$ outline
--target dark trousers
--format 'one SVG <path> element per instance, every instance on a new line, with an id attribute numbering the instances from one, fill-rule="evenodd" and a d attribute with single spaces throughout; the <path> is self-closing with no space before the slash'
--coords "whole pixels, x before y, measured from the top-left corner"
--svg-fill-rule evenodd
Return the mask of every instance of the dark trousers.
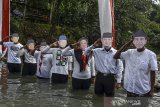
<path id="1" fill-rule="evenodd" d="M 31 76 L 35 75 L 37 68 L 37 64 L 36 63 L 32 64 L 34 63 L 24 63 L 22 72 L 22 76 L 27 76 L 27 75 Z"/>
<path id="2" fill-rule="evenodd" d="M 20 73 L 21 71 L 21 64 L 11 63 L 7 63 L 7 66 L 10 73 Z"/>
<path id="3" fill-rule="evenodd" d="M 72 76 L 72 88 L 75 90 L 81 89 L 88 90 L 90 87 L 91 83 L 91 79 L 81 79 L 73 78 Z"/>
<path id="4" fill-rule="evenodd" d="M 150 97 L 149 93 L 143 94 L 142 95 L 133 93 L 127 91 L 127 97 Z"/>
<path id="5" fill-rule="evenodd" d="M 95 89 L 94 90 L 96 95 L 104 96 L 103 95 L 105 94 L 106 97 L 113 97 L 115 92 L 115 79 L 114 74 L 111 74 L 105 75 L 102 73 L 98 72 L 96 76 L 95 85 Z"/>
<path id="6" fill-rule="evenodd" d="M 52 78 L 51 76 L 52 83 L 67 83 L 68 81 L 68 75 L 59 74 L 55 73 L 52 73 Z"/>
<path id="7" fill-rule="evenodd" d="M 150 97 L 149 93 L 143 94 L 143 95 L 132 93 L 127 91 L 127 98 L 126 98 L 129 103 L 130 101 L 129 106 L 140 107 L 148 107 L 149 103 L 149 97 Z M 136 104 L 133 103 L 136 102 Z"/>

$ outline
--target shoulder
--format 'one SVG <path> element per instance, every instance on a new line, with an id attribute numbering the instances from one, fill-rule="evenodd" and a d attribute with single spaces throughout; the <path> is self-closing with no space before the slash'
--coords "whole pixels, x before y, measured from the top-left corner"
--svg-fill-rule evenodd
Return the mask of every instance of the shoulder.
<path id="1" fill-rule="evenodd" d="M 56 51 L 60 50 L 60 48 L 50 48 L 49 51 Z"/>
<path id="2" fill-rule="evenodd" d="M 111 48 L 112 52 L 115 53 L 118 51 L 114 48 Z"/>
<path id="3" fill-rule="evenodd" d="M 135 49 L 129 49 L 123 52 L 126 53 L 131 54 L 138 51 Z"/>
<path id="4" fill-rule="evenodd" d="M 97 51 L 98 52 L 103 50 L 103 48 L 96 48 L 92 51 Z"/>
<path id="5" fill-rule="evenodd" d="M 156 54 L 152 51 L 148 49 L 145 50 L 146 52 L 147 53 L 151 56 L 156 56 Z"/>
<path id="6" fill-rule="evenodd" d="M 16 44 L 21 47 L 22 47 L 24 46 L 20 43 Z"/>

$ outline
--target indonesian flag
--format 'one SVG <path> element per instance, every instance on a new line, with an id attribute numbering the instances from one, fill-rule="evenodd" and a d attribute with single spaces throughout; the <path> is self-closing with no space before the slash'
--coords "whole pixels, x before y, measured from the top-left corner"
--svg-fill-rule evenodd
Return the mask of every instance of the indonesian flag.
<path id="1" fill-rule="evenodd" d="M 109 32 L 112 33 L 113 41 L 113 47 L 115 47 L 115 38 L 114 23 L 114 0 L 98 0 L 99 14 L 100 26 L 101 34 L 102 37 L 103 33 Z"/>
<path id="2" fill-rule="evenodd" d="M 9 13 L 10 13 L 9 9 L 10 5 L 10 0 L 0 0 L 0 41 L 1 41 L 8 36 L 9 36 L 10 32 L 9 28 L 10 30 L 10 25 L 9 27 L 10 23 L 10 17 Z M 2 46 L 0 46 L 0 52 L 2 52 Z"/>

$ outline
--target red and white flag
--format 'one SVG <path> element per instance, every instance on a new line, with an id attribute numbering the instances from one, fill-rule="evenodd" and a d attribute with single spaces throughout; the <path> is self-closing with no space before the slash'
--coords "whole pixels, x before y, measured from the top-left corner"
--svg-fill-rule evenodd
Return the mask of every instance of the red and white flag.
<path id="1" fill-rule="evenodd" d="M 101 36 L 104 34 L 102 33 L 108 32 L 112 33 L 113 41 L 113 47 L 115 47 L 115 38 L 114 23 L 114 0 L 98 0 L 99 13 L 100 27 L 101 32 Z"/>
<path id="2" fill-rule="evenodd" d="M 10 0 L 0 0 L 0 41 L 2 41 L 5 37 L 9 36 L 10 32 Z M 0 46 L 0 52 L 2 52 L 2 46 Z"/>

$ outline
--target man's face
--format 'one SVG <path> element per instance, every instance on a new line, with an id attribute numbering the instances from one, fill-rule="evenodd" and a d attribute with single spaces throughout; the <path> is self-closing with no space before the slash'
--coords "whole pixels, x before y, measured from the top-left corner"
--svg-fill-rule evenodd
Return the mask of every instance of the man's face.
<path id="1" fill-rule="evenodd" d="M 12 42 L 17 43 L 19 39 L 19 37 L 11 37 Z"/>
<path id="2" fill-rule="evenodd" d="M 67 44 L 67 40 L 59 40 L 58 43 L 61 48 L 65 48 Z"/>
<path id="3" fill-rule="evenodd" d="M 35 44 L 33 43 L 31 43 L 27 45 L 29 50 L 34 50 Z"/>
<path id="4" fill-rule="evenodd" d="M 102 45 L 105 47 L 111 47 L 112 45 L 112 38 L 102 38 L 101 41 L 102 41 Z"/>
<path id="5" fill-rule="evenodd" d="M 40 49 L 41 52 L 46 46 L 40 46 L 39 50 Z"/>
<path id="6" fill-rule="evenodd" d="M 87 48 L 88 43 L 87 42 L 86 40 L 81 40 L 80 43 L 80 47 L 83 51 L 86 47 Z"/>
<path id="7" fill-rule="evenodd" d="M 133 43 L 137 49 L 140 49 L 144 47 L 147 42 L 146 38 L 144 37 L 134 37 Z"/>

